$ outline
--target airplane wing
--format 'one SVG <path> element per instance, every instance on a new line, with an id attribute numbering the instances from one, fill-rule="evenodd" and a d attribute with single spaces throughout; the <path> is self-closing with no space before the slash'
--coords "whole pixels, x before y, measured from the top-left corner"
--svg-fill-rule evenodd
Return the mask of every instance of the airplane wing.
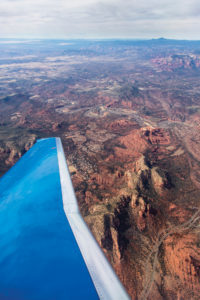
<path id="1" fill-rule="evenodd" d="M 60 138 L 40 139 L 0 180 L 0 300 L 39 300 L 92 299 L 118 300 L 130 299 L 125 290 L 84 221 L 80 213 L 67 166 Z"/>

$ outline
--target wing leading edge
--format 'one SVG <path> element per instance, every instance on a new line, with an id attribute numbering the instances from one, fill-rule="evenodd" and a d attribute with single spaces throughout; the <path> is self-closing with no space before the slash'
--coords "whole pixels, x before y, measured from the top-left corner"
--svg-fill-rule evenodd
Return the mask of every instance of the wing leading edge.
<path id="1" fill-rule="evenodd" d="M 70 176 L 67 166 L 60 138 L 40 139 L 0 180 L 0 299 L 15 300 L 33 300 L 93 299 L 108 299 L 118 300 L 129 299 L 128 295 L 81 216 L 78 206 Z"/>

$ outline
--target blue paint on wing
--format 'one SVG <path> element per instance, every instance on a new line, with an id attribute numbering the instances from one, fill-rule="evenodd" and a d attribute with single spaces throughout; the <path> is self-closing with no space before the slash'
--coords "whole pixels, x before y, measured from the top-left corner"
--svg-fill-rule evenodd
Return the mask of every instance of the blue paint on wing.
<path id="1" fill-rule="evenodd" d="M 28 151 L 12 169 L 0 179 L 0 300 L 42 300 L 87 299 L 98 299 L 96 291 L 65 215 L 63 208 L 62 198 L 57 156 L 56 142 L 54 138 L 38 141 L 32 149 Z"/>

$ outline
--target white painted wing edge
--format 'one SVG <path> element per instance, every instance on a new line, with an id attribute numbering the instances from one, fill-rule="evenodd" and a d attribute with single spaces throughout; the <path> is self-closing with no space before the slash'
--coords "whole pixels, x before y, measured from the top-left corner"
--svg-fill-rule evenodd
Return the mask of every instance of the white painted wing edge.
<path id="1" fill-rule="evenodd" d="M 63 201 L 64 210 L 78 245 L 86 264 L 100 299 L 109 300 L 123 300 L 130 299 L 127 293 L 98 244 L 91 233 L 83 219 L 80 213 L 71 179 L 67 165 L 62 145 L 60 138 L 56 138 L 57 151 L 61 185 Z"/>

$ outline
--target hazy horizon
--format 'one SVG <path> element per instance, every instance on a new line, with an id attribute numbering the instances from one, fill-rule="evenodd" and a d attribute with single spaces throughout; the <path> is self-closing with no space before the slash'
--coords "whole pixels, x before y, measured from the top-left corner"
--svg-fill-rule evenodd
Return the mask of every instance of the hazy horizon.
<path id="1" fill-rule="evenodd" d="M 172 41 L 198 42 L 200 41 L 200 37 L 199 39 L 188 39 L 168 38 L 161 37 L 153 38 L 155 37 L 149 38 L 126 38 L 120 37 L 116 38 L 112 37 L 108 38 L 99 37 L 89 38 L 58 38 L 54 37 L 50 38 L 40 37 L 36 37 L 32 38 L 28 37 L 21 38 L 13 37 L 0 37 L 0 42 L 10 43 L 27 42 L 25 41 L 29 42 L 52 41 L 137 41 Z"/>
<path id="2" fill-rule="evenodd" d="M 64 0 L 58 0 L 56 3 L 52 0 L 2 0 L 0 3 L 0 38 L 15 38 L 20 39 L 24 38 L 37 39 L 120 39 L 145 39 L 158 38 L 163 36 L 168 39 L 195 40 L 200 40 L 199 36 L 200 20 L 199 16 L 200 12 L 200 3 L 196 0 L 191 0 L 189 3 L 185 0 L 163 0 L 162 3 L 157 0 L 141 0 L 139 3 L 134 0 L 100 0 L 74 0 L 73 2 Z"/>

